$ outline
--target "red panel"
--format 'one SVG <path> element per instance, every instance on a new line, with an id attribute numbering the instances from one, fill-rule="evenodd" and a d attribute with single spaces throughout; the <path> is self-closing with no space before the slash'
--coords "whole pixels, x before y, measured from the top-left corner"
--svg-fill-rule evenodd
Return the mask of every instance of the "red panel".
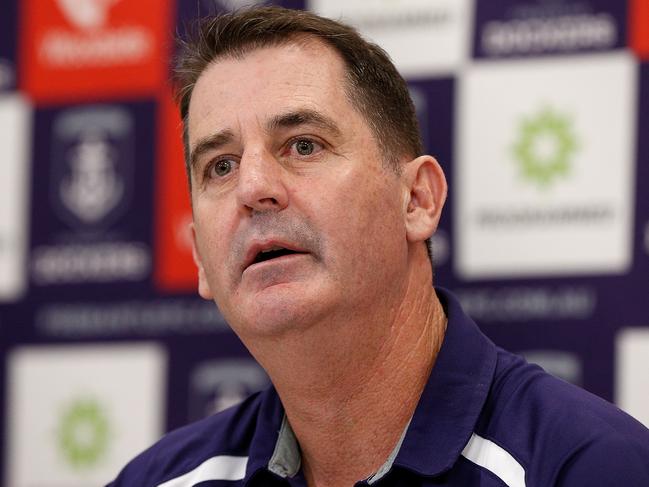
<path id="1" fill-rule="evenodd" d="M 630 7 L 629 22 L 631 41 L 631 45 L 634 51 L 643 59 L 649 59 L 649 0 L 631 0 Z"/>
<path id="2" fill-rule="evenodd" d="M 161 290 L 170 292 L 197 291 L 197 271 L 192 259 L 191 246 L 191 234 L 188 226 L 191 221 L 191 211 L 187 180 L 184 167 L 180 117 L 170 94 L 166 94 L 160 102 L 160 126 L 158 158 L 158 173 L 156 193 L 156 222 L 155 267 L 154 277 L 156 285 Z"/>
<path id="3" fill-rule="evenodd" d="M 154 94 L 162 86 L 166 73 L 166 61 L 171 44 L 172 0 L 23 0 L 21 39 L 21 64 L 20 87 L 38 101 L 66 101 L 93 98 Z"/>

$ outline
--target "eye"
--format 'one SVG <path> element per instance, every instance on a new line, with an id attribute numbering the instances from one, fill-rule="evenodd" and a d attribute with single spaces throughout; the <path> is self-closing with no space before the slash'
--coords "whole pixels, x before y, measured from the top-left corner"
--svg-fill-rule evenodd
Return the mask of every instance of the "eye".
<path id="1" fill-rule="evenodd" d="M 216 161 L 208 167 L 208 176 L 211 178 L 221 178 L 226 176 L 234 169 L 235 161 L 228 159 L 221 159 Z"/>
<path id="2" fill-rule="evenodd" d="M 310 155 L 314 152 L 315 148 L 315 144 L 311 141 L 306 139 L 300 139 L 294 143 L 295 149 L 299 155 L 306 156 Z"/>
<path id="3" fill-rule="evenodd" d="M 322 152 L 325 148 L 325 144 L 317 139 L 309 137 L 304 136 L 300 137 L 297 137 L 291 140 L 287 145 L 286 151 L 285 155 L 297 158 L 302 158 L 311 160 L 312 158 L 320 156 Z"/>

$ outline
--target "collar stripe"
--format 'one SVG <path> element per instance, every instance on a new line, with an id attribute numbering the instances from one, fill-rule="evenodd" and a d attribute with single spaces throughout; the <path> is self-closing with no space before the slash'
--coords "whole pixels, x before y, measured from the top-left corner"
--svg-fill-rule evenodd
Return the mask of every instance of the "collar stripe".
<path id="1" fill-rule="evenodd" d="M 161 483 L 156 487 L 191 487 L 201 482 L 215 480 L 221 480 L 234 481 L 244 479 L 248 457 L 223 455 L 211 457 L 192 470 L 180 476 Z"/>
<path id="2" fill-rule="evenodd" d="M 474 433 L 473 433 L 468 443 L 461 454 L 470 461 L 490 471 L 497 476 L 509 487 L 526 487 L 525 480 L 525 471 L 521 464 L 516 461 L 513 456 L 497 444 Z"/>

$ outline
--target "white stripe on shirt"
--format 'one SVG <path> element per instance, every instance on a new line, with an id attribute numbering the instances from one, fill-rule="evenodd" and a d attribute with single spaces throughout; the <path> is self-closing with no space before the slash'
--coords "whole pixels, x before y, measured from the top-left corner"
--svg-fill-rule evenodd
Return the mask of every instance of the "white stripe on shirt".
<path id="1" fill-rule="evenodd" d="M 478 435 L 473 433 L 468 443 L 462 452 L 463 456 L 472 462 L 490 471 L 500 478 L 508 487 L 525 487 L 525 469 L 514 458 L 511 454 L 495 443 Z"/>
<path id="2" fill-rule="evenodd" d="M 209 458 L 197 467 L 190 471 L 178 477 L 171 479 L 160 484 L 156 487 L 191 487 L 200 482 L 212 480 L 226 480 L 231 481 L 244 479 L 248 458 L 249 457 L 231 456 L 222 455 Z"/>

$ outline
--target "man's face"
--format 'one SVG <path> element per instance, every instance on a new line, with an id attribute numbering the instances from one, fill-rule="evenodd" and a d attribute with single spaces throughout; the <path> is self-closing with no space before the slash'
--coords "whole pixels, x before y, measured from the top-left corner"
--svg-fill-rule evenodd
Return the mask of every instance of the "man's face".
<path id="1" fill-rule="evenodd" d="M 197 81 L 189 109 L 189 144 L 193 166 L 192 172 L 195 254 L 199 269 L 199 291 L 204 298 L 213 298 L 228 322 L 241 337 L 273 336 L 336 319 L 350 319 L 380 307 L 405 279 L 408 252 L 404 218 L 408 193 L 400 178 L 386 167 L 368 124 L 347 99 L 342 61 L 333 50 L 317 40 L 311 39 L 292 44 L 255 50 L 238 59 L 224 58 L 210 65 Z"/>

